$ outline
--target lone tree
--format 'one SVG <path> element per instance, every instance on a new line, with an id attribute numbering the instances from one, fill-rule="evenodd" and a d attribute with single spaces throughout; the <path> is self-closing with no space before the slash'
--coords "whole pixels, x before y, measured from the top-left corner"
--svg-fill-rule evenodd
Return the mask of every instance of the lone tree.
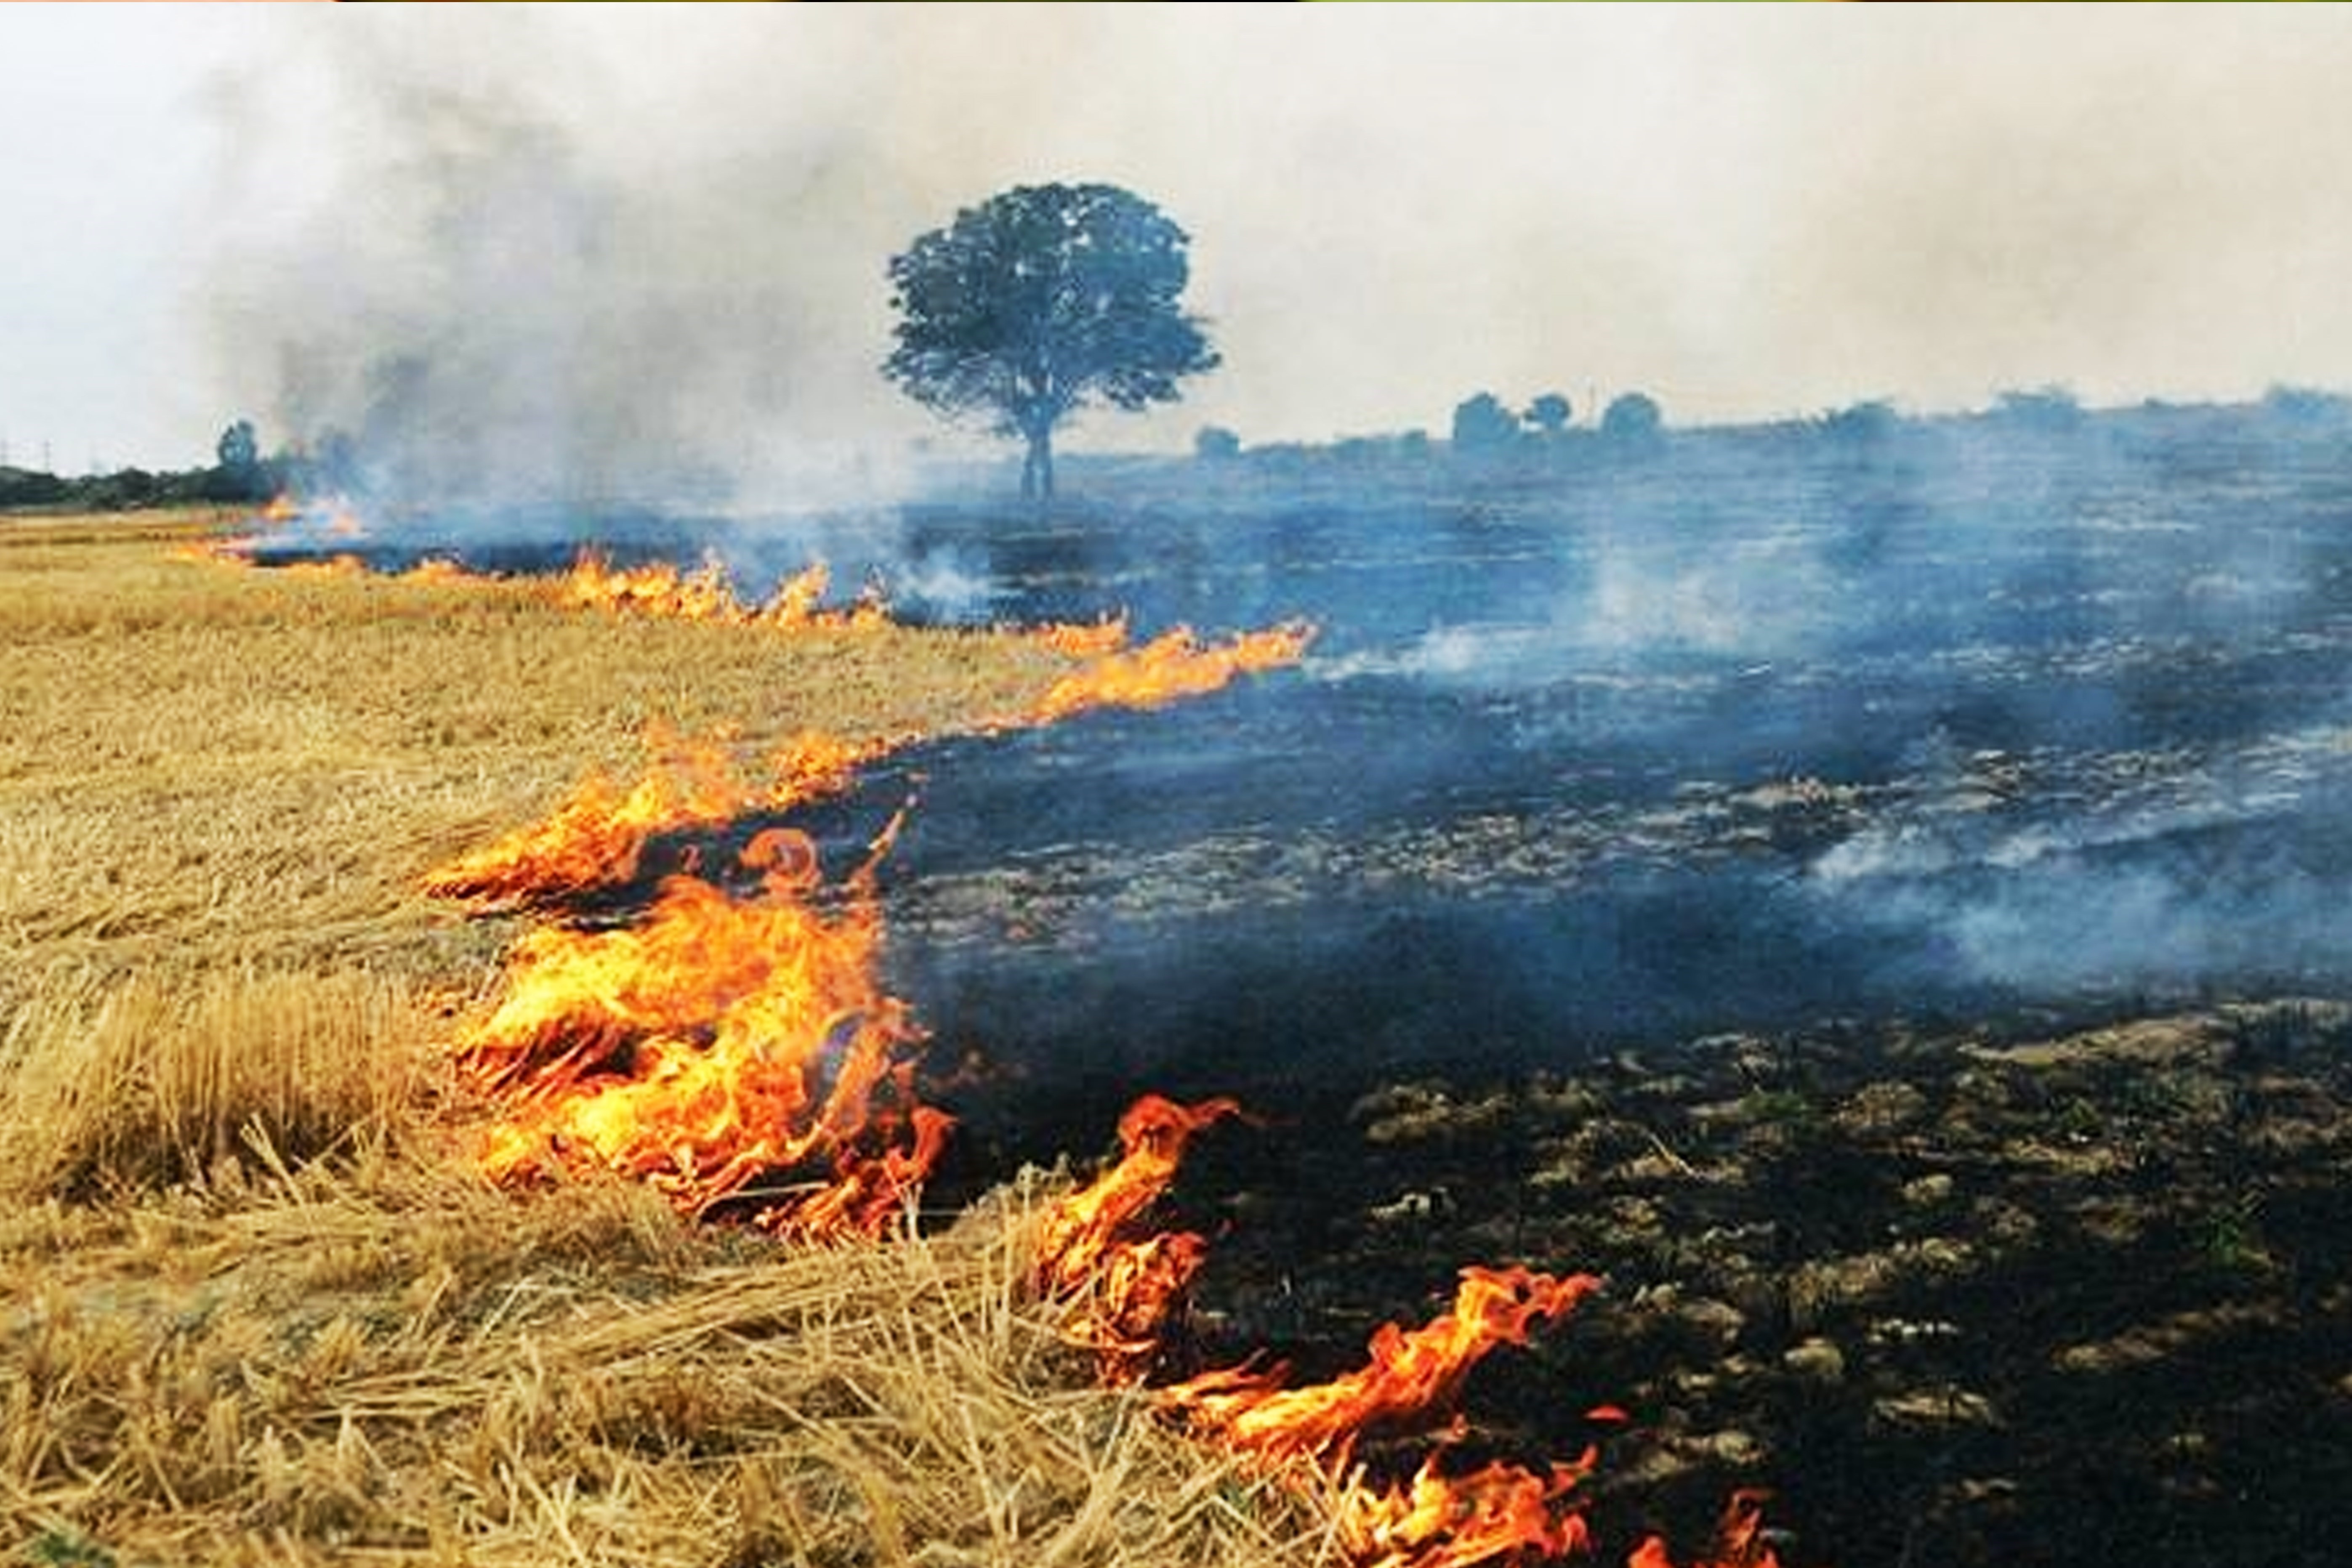
<path id="1" fill-rule="evenodd" d="M 1111 184 L 1052 184 L 1013 187 L 959 214 L 950 226 L 921 235 L 888 265 L 898 341 L 882 371 L 917 401 L 949 415 L 982 411 L 993 416 L 998 432 L 1024 439 L 1024 497 L 1053 494 L 1052 432 L 1068 414 L 1092 402 L 1131 411 L 1178 398 L 1177 381 L 1219 363 L 1198 322 L 1178 302 L 1189 277 L 1185 233 L 1149 202 Z"/>
<path id="2" fill-rule="evenodd" d="M 227 472 L 239 475 L 250 474 L 258 468 L 260 460 L 257 433 L 250 421 L 240 418 L 226 428 L 216 442 L 217 466 Z"/>
<path id="3" fill-rule="evenodd" d="M 274 477 L 260 455 L 256 429 L 249 420 L 239 418 L 224 430 L 215 444 L 216 466 L 203 476 L 201 486 L 206 499 L 231 501 L 257 501 L 266 499 L 275 488 Z"/>
<path id="4" fill-rule="evenodd" d="M 1571 417 L 1571 405 L 1565 396 L 1555 391 L 1538 395 L 1530 403 L 1523 417 L 1526 423 L 1538 430 L 1547 437 L 1556 438 L 1563 433 Z"/>

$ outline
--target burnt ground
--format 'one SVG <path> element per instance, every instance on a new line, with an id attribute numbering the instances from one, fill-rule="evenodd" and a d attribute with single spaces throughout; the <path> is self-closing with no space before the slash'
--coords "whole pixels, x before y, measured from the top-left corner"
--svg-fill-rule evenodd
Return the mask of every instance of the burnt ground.
<path id="1" fill-rule="evenodd" d="M 2352 479 L 2344 423 L 2149 406 L 2052 433 L 1991 418 L 1916 423 L 1861 444 L 1796 427 L 1679 434 L 1636 456 L 1580 446 L 1519 467 L 1312 455 L 1136 470 L 1045 515 L 958 500 L 806 530 L 619 518 L 594 530 L 618 559 L 719 548 L 749 586 L 822 557 L 845 586 L 877 574 L 917 619 L 1038 621 L 1127 612 L 1139 634 L 1184 621 L 1210 632 L 1303 616 L 1322 629 L 1306 664 L 1176 708 L 939 743 L 871 769 L 862 790 L 795 817 L 845 866 L 900 806 L 919 802 L 883 873 L 889 984 L 935 1032 L 928 1095 L 962 1124 L 931 1199 L 948 1211 L 1031 1162 L 1094 1155 L 1135 1093 L 1239 1094 L 1262 1120 L 1205 1139 L 1175 1207 L 1213 1239 L 1187 1354 L 1214 1364 L 1270 1349 L 1315 1376 L 1351 1364 L 1377 1322 L 1428 1317 L 1470 1261 L 1601 1271 L 1612 1287 L 1574 1321 L 1474 1380 L 1470 1445 L 1531 1458 L 1576 1452 L 1602 1402 L 1634 1417 L 1607 1437 L 1594 1523 L 1618 1551 L 1653 1524 L 1696 1543 L 1732 1485 L 1769 1485 L 1795 1563 L 2335 1563 L 2352 1522 L 2352 1215 L 2338 1194 L 2352 1024 L 2341 1001 L 2228 1008 L 2202 998 L 2352 997 L 2342 888 L 2352 873 Z M 577 519 L 451 523 L 471 565 L 511 568 L 567 558 Z M 584 913 L 621 919 L 643 887 Z"/>
<path id="2" fill-rule="evenodd" d="M 2071 1030 L 2045 1020 L 1922 1037 L 1895 1027 L 1724 1036 L 1552 1071 L 1299 1089 L 1200 1144 L 1174 1207 L 1213 1237 L 1183 1354 L 1196 1364 L 1273 1353 L 1312 1378 L 1352 1365 L 1379 1321 L 1421 1321 L 1444 1306 L 1460 1264 L 1512 1262 L 1604 1274 L 1607 1292 L 1525 1350 L 1498 1352 L 1471 1381 L 1465 1455 L 1563 1456 L 1598 1437 L 1597 1539 L 1621 1551 L 1651 1527 L 1696 1545 L 1733 1486 L 1766 1486 L 1790 1564 L 1979 1564 L 2059 1561 L 2315 1564 L 2338 1562 L 2352 1516 L 2352 1206 L 2341 1176 L 2352 1142 L 2352 1007 L 2301 1000 L 2201 1009 Z M 1623 1428 L 1592 1427 L 1580 1414 L 1607 1402 L 1631 1413 Z"/>

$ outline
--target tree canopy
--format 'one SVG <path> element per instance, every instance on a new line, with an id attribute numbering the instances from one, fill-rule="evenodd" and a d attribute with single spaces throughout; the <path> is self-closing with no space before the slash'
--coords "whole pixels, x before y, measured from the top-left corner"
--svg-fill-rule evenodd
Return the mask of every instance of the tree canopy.
<path id="1" fill-rule="evenodd" d="M 1556 437 L 1564 431 L 1571 417 L 1571 405 L 1564 395 L 1556 392 L 1548 392 L 1538 396 L 1531 402 L 1524 416 L 1526 423 L 1535 427 L 1547 436 Z"/>
<path id="2" fill-rule="evenodd" d="M 1506 450 L 1518 438 L 1520 420 L 1491 392 L 1480 392 L 1458 403 L 1453 413 L 1451 438 L 1456 451 L 1491 453 Z"/>
<path id="3" fill-rule="evenodd" d="M 945 414 L 985 413 L 997 430 L 1025 441 L 1024 495 L 1053 493 L 1051 433 L 1071 413 L 1092 402 L 1130 411 L 1178 398 L 1180 379 L 1213 369 L 1219 361 L 1198 320 L 1179 303 L 1189 278 L 1186 234 L 1150 202 L 1112 184 L 1053 184 L 1015 186 L 958 214 L 951 225 L 923 234 L 888 264 L 897 346 L 883 364 L 883 373 L 918 401 Z"/>
<path id="4" fill-rule="evenodd" d="M 1655 439 L 1663 428 L 1663 413 L 1658 403 L 1645 393 L 1635 392 L 1622 394 L 1612 400 L 1601 416 L 1601 432 L 1604 437 L 1622 442 L 1647 443 Z"/>

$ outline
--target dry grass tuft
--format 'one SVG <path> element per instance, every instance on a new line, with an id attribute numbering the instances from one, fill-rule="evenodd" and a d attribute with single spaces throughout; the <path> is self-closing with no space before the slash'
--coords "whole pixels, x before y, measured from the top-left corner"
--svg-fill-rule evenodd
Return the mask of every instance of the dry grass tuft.
<path id="1" fill-rule="evenodd" d="M 185 1198 L 102 1212 L 39 1206 L 0 1226 L 0 1354 L 14 1372 L 0 1411 L 0 1527 L 21 1540 L 96 1543 L 123 1561 L 889 1564 L 1299 1564 L 1325 1561 L 1315 1520 L 1288 1493 L 1241 1476 L 1162 1428 L 1136 1397 L 1095 1390 L 1019 1291 L 1030 1216 L 1016 1198 L 967 1217 L 945 1236 L 887 1246 L 784 1249 L 749 1237 L 691 1232 L 653 1197 L 632 1187 L 574 1188 L 524 1207 L 467 1183 L 383 1171 L 371 1182 L 306 1173 L 245 1192 L 235 1205 Z"/>
<path id="2" fill-rule="evenodd" d="M 0 1196 L 20 1200 L 52 1194 L 73 1200 L 238 1178 L 249 1165 L 355 1156 L 391 1139 L 412 1112 L 423 1082 L 430 1021 L 404 985 L 365 973 L 264 972 L 242 966 L 184 978 L 142 972 L 106 984 L 83 969 L 56 970 L 37 985 L 0 1040 Z"/>

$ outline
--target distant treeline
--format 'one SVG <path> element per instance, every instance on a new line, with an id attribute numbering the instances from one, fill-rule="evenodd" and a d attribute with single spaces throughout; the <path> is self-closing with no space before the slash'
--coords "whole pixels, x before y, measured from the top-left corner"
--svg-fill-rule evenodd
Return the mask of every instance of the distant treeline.
<path id="1" fill-rule="evenodd" d="M 300 460 L 286 455 L 266 458 L 260 455 L 253 424 L 241 418 L 224 430 L 215 446 L 215 461 L 212 465 L 179 470 L 151 471 L 134 466 L 71 477 L 40 470 L 0 465 L 0 510 L 123 510 L 191 504 L 257 504 L 268 500 L 294 481 Z"/>
<path id="2" fill-rule="evenodd" d="M 2179 403 L 2157 400 L 2093 410 L 2063 387 L 2002 392 L 1984 410 L 1912 415 L 1889 400 L 1866 400 L 1816 414 L 1757 423 L 1679 428 L 1673 440 L 1750 452 L 1895 454 L 1933 442 L 2061 442 L 2097 437 L 2138 451 L 2352 442 L 2352 397 L 2328 391 L 2279 386 L 2252 403 Z M 1548 392 L 1517 413 L 1492 393 L 1479 392 L 1457 404 L 1448 439 L 1421 430 L 1251 445 L 1228 427 L 1211 425 L 1197 433 L 1192 465 L 1158 456 L 1076 454 L 1065 460 L 1077 472 L 1108 478 L 1221 471 L 1281 480 L 1382 473 L 1402 482 L 1419 472 L 1436 481 L 1480 473 L 1509 480 L 1646 460 L 1668 449 L 1668 427 L 1657 402 L 1637 392 L 1614 398 L 1591 424 L 1575 424 L 1567 398 Z M 73 477 L 0 464 L 0 510 L 126 510 L 188 504 L 260 504 L 278 495 L 367 494 L 369 472 L 356 442 L 341 433 L 264 456 L 248 421 L 237 420 L 222 432 L 212 465 L 159 472 L 131 467 Z"/>
<path id="3" fill-rule="evenodd" d="M 2352 438 L 2352 396 L 2306 388 L 2275 387 L 2257 402 L 2179 403 L 2157 400 L 2093 411 L 2063 386 L 2002 392 L 1984 410 L 1935 414 L 1908 414 L 1890 400 L 1867 400 L 1815 414 L 1748 423 L 1688 427 L 1677 439 L 1748 449 L 1863 453 L 1902 445 L 1910 440 L 2057 440 L 2099 436 L 2140 444 Z M 1248 444 L 1225 426 L 1206 426 L 1195 437 L 1194 457 L 1203 465 L 1253 466 L 1265 473 L 1433 467 L 1509 475 L 1653 455 L 1666 449 L 1667 426 L 1657 402 L 1639 392 L 1614 399 L 1593 425 L 1576 426 L 1564 396 L 1545 392 L 1517 413 L 1492 393 L 1478 392 L 1455 406 L 1449 439 L 1419 430 L 1311 443 Z"/>

